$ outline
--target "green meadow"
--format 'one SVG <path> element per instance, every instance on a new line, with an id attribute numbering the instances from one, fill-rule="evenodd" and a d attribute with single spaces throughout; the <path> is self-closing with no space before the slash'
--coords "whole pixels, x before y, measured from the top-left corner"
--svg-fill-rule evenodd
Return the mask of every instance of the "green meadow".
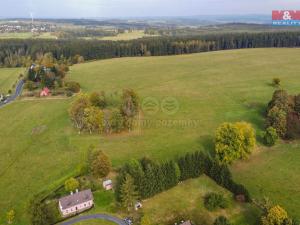
<path id="1" fill-rule="evenodd" d="M 33 38 L 40 39 L 57 39 L 57 37 L 51 33 L 50 32 L 46 32 L 37 34 L 36 33 L 34 34 L 31 32 L 22 32 L 18 33 L 1 33 L 0 35 L 0 39 L 29 39 Z"/>
<path id="2" fill-rule="evenodd" d="M 273 77 L 279 77 L 282 81 L 282 87 L 293 93 L 299 93 L 300 49 L 248 49 L 246 50 L 235 50 L 176 56 L 113 59 L 86 63 L 73 66 L 69 74 L 69 79 L 80 83 L 84 92 L 105 91 L 107 95 L 120 94 L 124 88 L 132 88 L 139 93 L 143 112 L 140 116 L 140 121 L 134 131 L 111 136 L 79 134 L 74 130 L 68 117 L 68 109 L 72 99 L 52 100 L 21 100 L 0 109 L 0 128 L 1 132 L 0 143 L 0 192 L 0 223 L 5 222 L 5 213 L 10 209 L 16 209 L 16 223 L 20 225 L 29 225 L 26 209 L 28 202 L 34 194 L 44 190 L 51 190 L 64 182 L 67 177 L 72 176 L 82 161 L 85 152 L 91 144 L 100 148 L 111 157 L 114 167 L 118 167 L 129 159 L 148 156 L 158 160 L 165 160 L 176 157 L 187 152 L 192 152 L 197 150 L 212 151 L 215 128 L 221 123 L 227 121 L 246 121 L 252 123 L 258 134 L 262 131 L 264 121 L 263 112 L 275 89 L 271 84 Z M 265 196 L 285 207 L 292 216 L 300 215 L 299 203 L 300 199 L 299 175 L 295 173 L 300 170 L 300 147 L 297 142 L 280 144 L 270 150 L 259 146 L 255 154 L 248 161 L 238 163 L 231 168 L 236 179 L 247 186 L 254 198 L 261 198 Z M 5 69 L 0 69 L 0 86 L 9 76 Z M 165 102 L 171 97 L 174 105 L 166 106 Z M 156 103 L 149 108 L 149 100 Z"/>
<path id="3" fill-rule="evenodd" d="M 145 34 L 144 30 L 135 30 L 128 32 L 120 33 L 115 36 L 109 36 L 97 38 L 96 36 L 96 39 L 103 40 L 119 41 L 123 41 L 137 39 L 145 37 L 150 37 L 155 35 L 153 35 Z M 89 39 L 88 37 L 87 39 Z"/>
<path id="4" fill-rule="evenodd" d="M 0 93 L 6 93 L 10 90 L 14 91 L 13 85 L 15 84 L 18 79 L 18 76 L 23 73 L 24 73 L 24 69 L 20 68 L 1 68 L 0 71 Z"/>

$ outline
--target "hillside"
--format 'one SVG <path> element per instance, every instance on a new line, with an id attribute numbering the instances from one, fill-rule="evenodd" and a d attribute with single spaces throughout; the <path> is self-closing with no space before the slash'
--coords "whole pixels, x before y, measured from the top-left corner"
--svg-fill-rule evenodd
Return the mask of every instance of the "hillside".
<path id="1" fill-rule="evenodd" d="M 50 100 L 18 101 L 0 109 L 1 124 L 0 167 L 0 224 L 7 210 L 14 208 L 20 225 L 29 224 L 25 209 L 29 200 L 34 194 L 43 190 L 52 189 L 73 173 L 82 161 L 84 153 L 91 144 L 99 147 L 112 158 L 114 167 L 120 165 L 130 158 L 139 158 L 146 155 L 159 160 L 169 159 L 185 152 L 199 150 L 212 151 L 215 128 L 224 121 L 237 121 L 244 120 L 252 123 L 259 133 L 263 127 L 263 111 L 274 90 L 270 80 L 275 77 L 280 77 L 284 87 L 291 93 L 299 93 L 300 49 L 249 49 L 247 50 L 225 51 L 180 56 L 137 58 L 126 58 L 98 61 L 72 66 L 69 78 L 78 81 L 86 92 L 97 91 L 104 91 L 109 94 L 121 92 L 123 88 L 133 88 L 139 93 L 142 103 L 146 103 L 150 99 L 160 103 L 167 97 L 172 97 L 179 109 L 172 112 L 172 108 L 158 108 L 157 114 L 144 108 L 145 112 L 142 116 L 144 123 L 139 129 L 131 133 L 111 136 L 87 135 L 79 135 L 72 127 L 68 117 L 68 110 L 71 100 Z M 233 171 L 238 180 L 246 184 L 255 197 L 266 195 L 283 206 L 295 216 L 300 214 L 299 202 L 299 187 L 295 185 L 299 179 L 299 175 L 290 175 L 300 169 L 299 162 L 300 158 L 298 142 L 284 145 L 280 145 L 273 149 L 260 149 L 249 162 L 234 166 Z M 276 170 L 277 179 L 273 180 L 269 173 L 259 172 L 278 168 L 278 165 L 284 165 L 284 169 Z M 290 185 L 275 184 L 279 179 L 281 183 L 288 175 Z M 259 170 L 253 171 L 254 163 Z M 289 198 L 291 193 L 295 194 L 293 198 Z"/>

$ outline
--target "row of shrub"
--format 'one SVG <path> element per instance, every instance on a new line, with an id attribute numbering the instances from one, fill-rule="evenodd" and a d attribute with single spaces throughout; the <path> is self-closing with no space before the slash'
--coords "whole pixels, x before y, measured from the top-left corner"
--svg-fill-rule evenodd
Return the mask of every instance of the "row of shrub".
<path id="1" fill-rule="evenodd" d="M 120 169 L 116 185 L 116 197 L 117 201 L 121 202 L 122 190 L 122 186 L 126 179 L 126 176 L 129 175 L 133 178 L 135 187 L 139 195 L 140 199 L 145 199 L 153 196 L 165 190 L 167 190 L 177 185 L 179 181 L 183 181 L 192 178 L 196 178 L 204 174 L 208 176 L 221 186 L 231 191 L 236 196 L 242 196 L 242 200 L 249 202 L 251 201 L 249 193 L 244 186 L 233 181 L 231 173 L 226 165 L 221 165 L 215 160 L 201 152 L 196 152 L 194 153 L 188 153 L 175 161 L 173 160 L 163 163 L 157 163 L 147 158 L 144 158 L 138 161 L 136 160 L 132 160 Z"/>
<path id="2" fill-rule="evenodd" d="M 185 175 L 180 177 L 182 181 L 190 178 L 194 178 L 198 177 L 203 174 L 207 175 L 216 182 L 216 183 L 232 192 L 236 196 L 243 196 L 245 201 L 250 202 L 251 200 L 250 195 L 247 189 L 242 185 L 237 183 L 233 180 L 232 175 L 227 165 L 220 164 L 217 159 L 214 159 L 207 155 L 201 152 L 197 152 L 193 153 L 187 153 L 184 157 L 179 158 L 178 163 L 181 173 Z"/>
<path id="3" fill-rule="evenodd" d="M 269 103 L 267 108 L 266 123 L 266 127 L 270 127 L 274 128 L 279 136 L 283 138 L 291 139 L 295 139 L 300 137 L 300 94 L 296 95 L 290 95 L 284 90 L 276 90 L 273 95 L 272 99 Z"/>

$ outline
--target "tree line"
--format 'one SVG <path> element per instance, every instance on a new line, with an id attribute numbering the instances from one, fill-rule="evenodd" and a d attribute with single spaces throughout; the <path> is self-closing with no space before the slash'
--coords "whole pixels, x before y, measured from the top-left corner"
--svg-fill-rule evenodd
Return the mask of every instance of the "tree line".
<path id="1" fill-rule="evenodd" d="M 57 60 L 64 59 L 71 59 L 78 54 L 88 60 L 104 59 L 121 57 L 140 56 L 157 56 L 183 54 L 203 52 L 220 50 L 248 48 L 275 47 L 300 47 L 300 32 L 286 32 L 235 33 L 217 34 L 213 34 L 197 36 L 173 37 L 150 37 L 141 39 L 125 41 L 111 41 L 89 40 L 30 40 L 32 39 L 24 40 L 9 39 L 0 41 L 0 67 L 18 67 L 27 65 L 36 59 L 38 55 L 51 52 Z"/>
<path id="2" fill-rule="evenodd" d="M 72 103 L 69 111 L 69 115 L 72 122 L 74 126 L 79 132 L 79 133 L 83 132 L 96 133 L 101 133 L 105 132 L 106 134 L 115 133 L 119 133 L 125 130 L 129 131 L 133 129 L 134 125 L 134 121 L 139 111 L 139 98 L 137 94 L 134 90 L 130 89 L 124 89 L 122 95 L 123 96 L 117 96 L 121 99 L 116 103 L 108 99 L 108 96 L 103 92 L 94 92 L 89 95 L 81 93 L 76 98 Z"/>
<path id="3" fill-rule="evenodd" d="M 235 182 L 232 178 L 232 176 L 228 166 L 222 165 L 216 160 L 207 155 L 202 152 L 197 152 L 193 153 L 189 153 L 175 160 L 171 160 L 166 162 L 160 163 L 155 162 L 148 158 L 143 158 L 140 160 L 132 160 L 124 165 L 119 171 L 116 184 L 115 193 L 117 201 L 125 208 L 129 211 L 132 210 L 137 200 L 149 198 L 161 192 L 169 189 L 177 185 L 180 181 L 184 181 L 191 178 L 196 178 L 204 174 L 205 174 L 211 178 L 218 184 L 234 193 L 235 196 L 245 201 L 250 202 L 250 194 L 244 186 Z"/>

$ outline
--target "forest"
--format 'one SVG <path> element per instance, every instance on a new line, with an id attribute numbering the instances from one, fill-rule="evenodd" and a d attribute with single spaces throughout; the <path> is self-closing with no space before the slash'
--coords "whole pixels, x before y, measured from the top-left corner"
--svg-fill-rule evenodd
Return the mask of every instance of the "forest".
<path id="1" fill-rule="evenodd" d="M 300 32 L 296 31 L 288 31 L 286 32 L 276 32 L 242 33 L 210 34 L 198 36 L 172 37 L 151 37 L 127 41 L 115 41 L 83 40 L 72 39 L 64 40 L 34 40 L 30 39 L 18 40 L 14 39 L 0 40 L 0 67 L 16 67 L 29 66 L 38 56 L 47 52 L 52 52 L 53 56 L 58 60 L 64 58 L 70 59 L 76 55 L 81 55 L 86 60 L 104 59 L 121 57 L 142 56 L 155 56 L 174 55 L 195 53 L 231 49 L 254 48 L 287 47 L 300 47 Z"/>

